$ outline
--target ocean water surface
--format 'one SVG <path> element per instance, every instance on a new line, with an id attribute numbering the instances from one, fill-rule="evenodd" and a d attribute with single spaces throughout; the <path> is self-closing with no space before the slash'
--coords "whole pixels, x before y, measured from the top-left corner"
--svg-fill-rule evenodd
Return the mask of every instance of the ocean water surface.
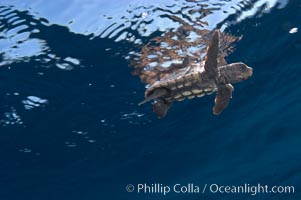
<path id="1" fill-rule="evenodd" d="M 176 199 L 222 199 L 301 200 L 301 128 L 300 123 L 301 67 L 300 55 L 301 51 L 301 1 L 297 0 L 199 0 L 118 1 L 88 0 L 41 1 L 0 0 L 0 200 L 55 200 Z M 145 84 L 141 83 L 138 77 L 131 74 L 137 65 L 141 64 L 143 48 L 155 38 L 167 38 L 168 34 L 176 34 L 192 41 L 198 41 L 198 36 L 189 33 L 205 30 L 210 31 L 217 29 L 241 39 L 233 43 L 233 51 L 225 58 L 227 62 L 243 62 L 252 67 L 255 72 L 250 79 L 234 85 L 235 90 L 228 108 L 219 116 L 212 115 L 215 95 L 175 103 L 164 119 L 157 119 L 149 104 L 137 105 L 144 98 Z M 225 186 L 238 186 L 243 185 L 294 186 L 294 192 L 263 193 L 228 193 L 210 192 L 209 187 L 214 184 Z M 200 193 L 151 192 L 137 191 L 138 184 L 168 186 L 193 184 L 200 187 Z M 194 48 L 188 48 L 181 58 L 190 56 L 202 47 L 202 43 Z M 128 184 L 134 185 L 134 192 L 126 191 Z"/>

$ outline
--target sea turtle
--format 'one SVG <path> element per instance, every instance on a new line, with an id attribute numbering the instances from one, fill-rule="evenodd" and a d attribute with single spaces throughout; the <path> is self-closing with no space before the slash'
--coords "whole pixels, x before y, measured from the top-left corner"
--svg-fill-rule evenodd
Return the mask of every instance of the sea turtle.
<path id="1" fill-rule="evenodd" d="M 220 31 L 219 30 L 215 30 L 210 43 L 207 48 L 207 53 L 204 61 L 190 65 L 174 72 L 155 82 L 148 87 L 145 93 L 145 100 L 138 104 L 141 105 L 154 99 L 153 110 L 160 119 L 165 116 L 168 110 L 174 101 L 181 101 L 186 98 L 190 99 L 196 97 L 201 97 L 206 94 L 209 95 L 216 91 L 215 105 L 212 112 L 217 115 L 221 113 L 226 108 L 234 90 L 232 83 L 236 83 L 247 79 L 252 76 L 253 69 L 245 64 L 240 62 L 219 66 L 218 60 Z"/>

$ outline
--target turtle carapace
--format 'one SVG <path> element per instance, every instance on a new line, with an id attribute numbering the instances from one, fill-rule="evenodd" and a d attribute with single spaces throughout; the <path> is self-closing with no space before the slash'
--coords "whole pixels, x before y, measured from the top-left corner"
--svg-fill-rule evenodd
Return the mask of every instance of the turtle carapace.
<path id="1" fill-rule="evenodd" d="M 168 110 L 174 101 L 181 101 L 185 99 L 191 99 L 195 97 L 202 97 L 206 94 L 211 94 L 216 92 L 215 105 L 213 109 L 213 113 L 218 115 L 226 108 L 232 95 L 234 89 L 231 84 L 245 80 L 252 76 L 253 70 L 252 68 L 241 62 L 240 62 L 218 66 L 218 62 L 219 46 L 220 34 L 219 30 L 216 30 L 213 35 L 211 41 L 208 45 L 205 60 L 201 62 L 190 65 L 189 64 L 185 67 L 170 74 L 150 85 L 145 92 L 145 100 L 138 104 L 140 105 L 149 101 L 154 100 L 153 109 L 159 118 L 161 118 L 165 116 Z"/>

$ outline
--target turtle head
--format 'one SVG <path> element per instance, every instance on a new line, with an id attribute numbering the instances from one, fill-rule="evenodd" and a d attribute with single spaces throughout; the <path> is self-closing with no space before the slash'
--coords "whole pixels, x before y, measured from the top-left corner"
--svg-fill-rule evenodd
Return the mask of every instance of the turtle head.
<path id="1" fill-rule="evenodd" d="M 253 69 L 245 64 L 240 62 L 236 63 L 234 63 L 223 66 L 219 68 L 220 74 L 220 78 L 222 83 L 226 84 L 239 82 L 247 79 L 252 76 L 253 72 Z"/>

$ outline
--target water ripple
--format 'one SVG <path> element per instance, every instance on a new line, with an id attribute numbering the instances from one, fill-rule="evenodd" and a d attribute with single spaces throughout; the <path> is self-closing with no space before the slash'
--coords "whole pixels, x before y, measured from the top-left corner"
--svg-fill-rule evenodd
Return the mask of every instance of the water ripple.
<path id="1" fill-rule="evenodd" d="M 21 118 L 14 107 L 12 107 L 9 109 L 11 110 L 4 113 L 4 117 L 2 120 L 0 117 L 0 125 L 4 126 L 15 125 L 22 125 L 23 123 L 22 119 Z"/>
<path id="2" fill-rule="evenodd" d="M 12 6 L 4 7 L 3 5 L 0 9 L 0 20 L 1 18 L 0 35 L 1 40 L 0 44 L 1 52 L 0 66 L 7 66 L 13 63 L 35 61 L 40 62 L 40 66 L 44 67 L 46 63 L 48 67 L 49 66 L 54 65 L 61 69 L 65 70 L 69 70 L 74 68 L 74 66 L 80 66 L 80 61 L 76 58 L 67 57 L 63 58 L 61 56 L 57 56 L 49 45 L 48 41 L 41 37 L 41 32 L 45 32 L 42 27 L 49 26 L 47 19 L 40 18 L 32 14 L 32 12 L 26 11 L 21 11 Z"/>
<path id="3" fill-rule="evenodd" d="M 16 0 L 11 1 L 5 0 L 0 8 L 0 35 L 1 41 L 0 45 L 1 51 L 1 55 L 0 66 L 6 66 L 12 63 L 17 62 L 34 60 L 40 63 L 40 66 L 48 67 L 53 66 L 63 70 L 71 70 L 78 66 L 83 66 L 79 58 L 72 56 L 63 56 L 56 53 L 50 45 L 48 40 L 40 36 L 49 30 L 53 29 L 52 24 L 57 24 L 64 27 L 67 27 L 70 32 L 84 35 L 91 40 L 98 38 L 107 38 L 116 42 L 124 41 L 136 44 L 144 44 L 147 37 L 151 38 L 155 35 L 177 31 L 182 26 L 186 24 L 200 30 L 205 29 L 210 30 L 218 26 L 223 29 L 232 24 L 237 23 L 246 18 L 256 14 L 260 10 L 267 12 L 274 7 L 283 8 L 287 3 L 287 1 L 268 0 L 248 1 L 200 1 L 196 0 L 190 1 L 181 0 L 177 1 L 159 1 L 155 2 L 142 1 L 134 2 L 128 1 L 121 3 L 116 0 L 109 2 L 92 0 L 88 1 L 70 0 L 65 1 L 58 4 L 53 2 L 47 2 L 39 0 L 30 3 Z"/>
<path id="4" fill-rule="evenodd" d="M 48 100 L 47 99 L 43 99 L 35 96 L 28 96 L 27 99 L 22 101 L 22 102 L 24 105 L 25 109 L 30 110 L 37 107 L 43 106 L 43 105 L 48 103 Z"/>

